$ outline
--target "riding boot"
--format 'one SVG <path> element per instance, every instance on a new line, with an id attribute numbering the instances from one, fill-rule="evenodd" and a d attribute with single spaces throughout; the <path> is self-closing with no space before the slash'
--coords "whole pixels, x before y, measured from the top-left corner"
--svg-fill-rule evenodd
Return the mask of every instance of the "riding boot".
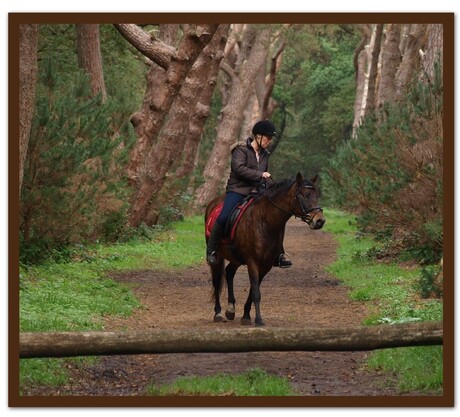
<path id="1" fill-rule="evenodd" d="M 217 265 L 217 259 L 216 252 L 220 241 L 223 235 L 224 231 L 224 227 L 220 225 L 220 224 L 216 222 L 213 227 L 211 234 L 207 242 L 206 254 L 207 258 L 207 263 L 211 265 Z"/>
<path id="2" fill-rule="evenodd" d="M 285 253 L 281 253 L 277 259 L 274 265 L 274 266 L 282 268 L 288 268 L 292 266 L 292 264 L 291 260 L 287 259 L 285 255 L 286 255 Z"/>

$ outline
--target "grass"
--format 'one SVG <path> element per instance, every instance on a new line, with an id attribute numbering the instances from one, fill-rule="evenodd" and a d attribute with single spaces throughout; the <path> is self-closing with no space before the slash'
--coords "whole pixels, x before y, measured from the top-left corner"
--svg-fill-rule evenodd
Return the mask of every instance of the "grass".
<path id="1" fill-rule="evenodd" d="M 73 261 L 60 263 L 52 262 L 43 265 L 26 268 L 22 266 L 20 272 L 20 331 L 25 332 L 71 331 L 102 330 L 104 317 L 109 315 L 128 316 L 135 309 L 141 307 L 129 289 L 107 277 L 108 272 L 132 270 L 183 268 L 201 261 L 204 255 L 203 220 L 198 217 L 186 221 L 175 223 L 171 229 L 155 234 L 153 240 L 135 240 L 122 244 L 75 248 L 73 255 Z M 28 359 L 20 361 L 20 378 L 21 384 L 59 386 L 69 379 L 64 362 L 70 360 L 82 362 L 82 359 Z M 82 363 L 86 363 L 94 359 L 84 359 Z"/>
<path id="2" fill-rule="evenodd" d="M 442 320 L 443 314 L 442 299 L 422 299 L 418 293 L 421 268 L 403 268 L 397 264 L 379 263 L 366 255 L 374 250 L 375 242 L 358 234 L 353 217 L 344 213 L 331 210 L 327 215 L 327 230 L 333 233 L 339 244 L 336 261 L 327 267 L 327 271 L 339 279 L 349 288 L 349 297 L 353 300 L 366 302 L 370 312 L 363 324 L 368 325 L 431 321 Z M 380 369 L 395 374 L 398 380 L 398 387 L 401 392 L 419 390 L 442 391 L 443 375 L 442 346 L 388 349 L 375 352 L 370 356 L 369 366 L 374 369 Z"/>
<path id="3" fill-rule="evenodd" d="M 183 377 L 179 378 L 171 384 L 164 385 L 159 387 L 153 385 L 149 387 L 148 394 L 159 396 L 194 396 L 198 395 L 229 396 L 291 396 L 296 394 L 292 389 L 287 379 L 271 375 L 259 368 L 254 368 L 240 374 L 219 374 L 207 377 Z"/>
<path id="4" fill-rule="evenodd" d="M 202 217 L 193 217 L 173 224 L 171 229 L 167 229 L 156 234 L 152 240 L 143 241 L 133 240 L 129 242 L 112 245 L 98 245 L 85 252 L 85 256 L 97 265 L 106 264 L 105 269 L 120 271 L 142 269 L 162 269 L 183 268 L 201 262 L 204 258 L 205 249 L 204 232 L 204 221 Z"/>
<path id="5" fill-rule="evenodd" d="M 165 269 L 182 268 L 202 262 L 204 257 L 203 218 L 197 217 L 175 223 L 171 229 L 155 233 L 151 238 L 112 245 L 99 245 L 75 250 L 72 262 L 47 264 L 37 267 L 21 268 L 20 285 L 20 321 L 21 331 L 84 331 L 101 329 L 104 317 L 108 315 L 127 315 L 140 306 L 128 288 L 108 278 L 108 272 L 147 269 Z M 339 243 L 337 261 L 327 267 L 327 271 L 342 281 L 349 289 L 350 299 L 366 302 L 370 313 L 363 324 L 369 325 L 401 323 L 415 321 L 441 320 L 443 312 L 442 301 L 437 299 L 423 299 L 417 295 L 417 283 L 421 274 L 419 268 L 403 268 L 398 265 L 377 263 L 368 255 L 376 243 L 358 234 L 353 217 L 338 211 L 328 210 L 326 231 L 332 232 Z M 397 374 L 400 391 L 442 391 L 442 347 L 428 347 L 385 349 L 372 354 L 369 360 L 369 367 Z M 181 378 L 170 386 L 160 387 L 151 386 L 151 395 L 292 395 L 287 381 L 270 376 L 259 368 L 240 375 L 217 375 L 207 378 Z M 89 359 L 28 359 L 20 361 L 20 384 L 40 384 L 54 386 L 65 384 L 68 379 L 65 361 L 72 360 L 85 365 Z"/>

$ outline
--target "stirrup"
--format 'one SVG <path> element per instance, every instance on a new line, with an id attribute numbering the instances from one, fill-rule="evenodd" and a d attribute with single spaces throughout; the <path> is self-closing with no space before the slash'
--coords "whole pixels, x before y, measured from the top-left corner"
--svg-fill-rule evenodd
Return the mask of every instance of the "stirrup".
<path id="1" fill-rule="evenodd" d="M 216 251 L 214 251 L 209 254 L 207 254 L 207 259 L 206 259 L 208 264 L 211 265 L 217 265 L 218 262 L 216 254 Z"/>
<path id="2" fill-rule="evenodd" d="M 277 262 L 279 264 L 275 265 L 278 266 L 280 268 L 288 268 L 292 266 L 292 261 L 289 259 L 287 259 L 285 258 L 286 254 L 290 259 L 290 256 L 287 253 L 283 253 L 279 255 Z"/>

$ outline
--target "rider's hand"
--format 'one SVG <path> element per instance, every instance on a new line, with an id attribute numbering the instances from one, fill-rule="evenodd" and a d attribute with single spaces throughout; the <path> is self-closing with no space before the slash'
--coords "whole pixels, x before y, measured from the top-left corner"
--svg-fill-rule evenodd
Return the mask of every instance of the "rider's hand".
<path id="1" fill-rule="evenodd" d="M 272 175 L 268 172 L 263 172 L 262 177 L 264 179 L 272 177 L 270 176 Z"/>

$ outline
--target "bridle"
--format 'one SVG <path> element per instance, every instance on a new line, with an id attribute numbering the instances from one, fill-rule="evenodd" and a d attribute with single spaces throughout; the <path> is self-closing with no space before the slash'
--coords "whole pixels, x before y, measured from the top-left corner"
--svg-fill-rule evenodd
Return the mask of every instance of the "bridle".
<path id="1" fill-rule="evenodd" d="M 303 215 L 299 216 L 292 211 L 287 210 L 279 206 L 273 201 L 268 193 L 266 195 L 271 204 L 280 210 L 285 212 L 296 218 L 300 218 L 300 220 L 310 225 L 315 217 L 318 213 L 324 210 L 319 206 L 315 206 L 310 208 L 306 208 L 302 201 L 302 199 L 298 197 L 301 196 L 305 199 L 307 198 L 310 199 L 310 196 L 305 196 L 298 190 L 296 195 L 295 200 L 299 202 L 300 207 Z M 314 186 L 306 185 L 301 188 L 314 189 Z M 314 210 L 315 212 L 313 215 L 311 214 Z"/>
<path id="2" fill-rule="evenodd" d="M 295 198 L 299 203 L 303 213 L 303 216 L 300 216 L 301 221 L 303 221 L 310 225 L 314 218 L 319 212 L 323 212 L 323 209 L 319 206 L 315 206 L 310 208 L 306 208 L 303 203 L 301 198 L 300 200 L 299 195 L 303 197 L 304 198 L 311 200 L 309 196 L 305 196 L 299 191 L 298 191 Z M 315 188 L 312 186 L 307 185 L 302 188 L 313 189 Z M 316 212 L 312 215 L 310 213 L 314 211 Z M 293 216 L 297 217 L 294 213 Z"/>

